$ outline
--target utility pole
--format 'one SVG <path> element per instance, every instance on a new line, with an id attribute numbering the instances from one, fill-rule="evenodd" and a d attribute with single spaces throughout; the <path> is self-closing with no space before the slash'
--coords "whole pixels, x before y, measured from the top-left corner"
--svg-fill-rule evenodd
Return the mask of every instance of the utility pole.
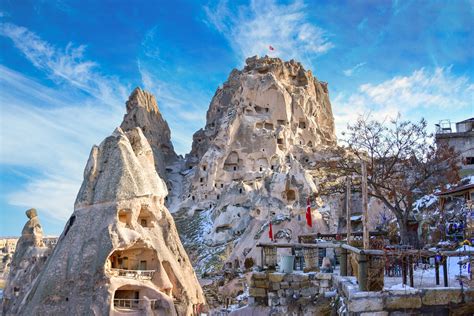
<path id="1" fill-rule="evenodd" d="M 349 177 L 347 177 L 346 180 L 346 214 L 347 230 L 346 228 L 347 234 L 347 242 L 348 246 L 350 244 L 351 236 L 351 206 L 350 202 L 351 196 L 351 182 Z"/>
<path id="2" fill-rule="evenodd" d="M 365 249 L 369 249 L 369 242 L 368 219 L 368 199 L 367 176 L 367 168 L 365 160 L 361 160 L 361 171 L 362 177 L 361 181 L 362 191 L 362 207 L 363 213 L 362 217 L 363 231 L 363 248 Z"/>

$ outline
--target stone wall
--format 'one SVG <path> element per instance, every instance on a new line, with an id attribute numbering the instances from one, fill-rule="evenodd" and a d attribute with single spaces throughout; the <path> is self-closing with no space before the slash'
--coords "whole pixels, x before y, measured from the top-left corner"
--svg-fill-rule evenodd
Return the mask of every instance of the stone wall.
<path id="1" fill-rule="evenodd" d="M 355 277 L 344 277 L 333 275 L 332 282 L 338 293 L 338 298 L 336 299 L 338 315 L 361 316 L 376 315 L 380 316 L 399 315 L 437 315 L 472 315 L 474 312 L 474 289 L 470 288 L 462 290 L 459 288 L 434 288 L 414 289 L 409 287 L 406 289 L 389 290 L 374 292 L 365 292 L 359 291 Z"/>
<path id="2" fill-rule="evenodd" d="M 297 272 L 291 273 L 267 272 L 254 272 L 251 277 L 249 292 L 249 305 L 261 305 L 270 307 L 274 315 L 286 315 L 294 312 L 306 314 L 314 314 L 319 315 L 324 314 L 324 310 L 330 310 L 329 300 L 324 298 L 324 293 L 329 292 L 332 287 L 332 274 L 328 273 L 311 272 L 307 273 Z"/>

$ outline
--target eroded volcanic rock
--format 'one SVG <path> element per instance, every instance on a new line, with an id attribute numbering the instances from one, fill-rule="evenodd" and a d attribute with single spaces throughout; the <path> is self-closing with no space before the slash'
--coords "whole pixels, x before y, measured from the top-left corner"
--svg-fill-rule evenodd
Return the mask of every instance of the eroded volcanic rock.
<path id="1" fill-rule="evenodd" d="M 93 146 L 84 174 L 84 181 L 76 200 L 75 209 L 59 239 L 58 243 L 18 313 L 25 315 L 121 315 L 189 315 L 204 302 L 203 294 L 185 250 L 182 246 L 172 217 L 164 205 L 164 199 L 167 193 L 166 186 L 155 170 L 154 152 L 140 128 L 129 128 L 127 132 L 118 128 L 98 146 Z M 154 105 L 148 101 L 140 104 Z"/>
<path id="2" fill-rule="evenodd" d="M 194 134 L 192 149 L 181 172 L 182 182 L 180 202 L 172 205 L 172 210 L 176 215 L 176 220 L 187 246 L 200 271 L 212 271 L 218 262 L 224 260 L 232 267 L 241 266 L 246 258 L 251 257 L 257 261 L 260 256 L 255 246 L 260 241 L 268 241 L 268 222 L 273 221 L 276 238 L 296 241 L 298 234 L 313 232 L 336 232 L 338 225 L 338 213 L 342 208 L 340 196 L 314 198 L 318 193 L 318 183 L 324 178 L 317 169 L 318 161 L 326 150 L 336 146 L 334 121 L 326 83 L 321 82 L 299 63 L 293 60 L 286 62 L 277 58 L 263 57 L 253 57 L 246 60 L 246 66 L 241 70 L 234 69 L 225 83 L 216 92 L 210 104 L 205 127 Z M 307 196 L 311 197 L 312 208 L 319 207 L 318 213 L 313 211 L 315 226 L 311 231 L 306 227 L 304 214 Z"/>
<path id="3" fill-rule="evenodd" d="M 170 130 L 166 121 L 162 116 L 157 104 L 155 97 L 150 93 L 137 87 L 131 94 L 126 104 L 127 113 L 125 115 L 120 127 L 126 132 L 139 126 L 147 139 L 153 151 L 156 169 L 162 179 L 167 180 L 165 166 L 171 164 L 178 158 L 173 147 L 170 136 Z"/>
<path id="4" fill-rule="evenodd" d="M 40 273 L 50 252 L 50 248 L 46 247 L 43 242 L 43 233 L 36 209 L 30 209 L 25 212 L 29 219 L 22 230 L 22 234 L 18 241 L 12 260 L 6 288 L 3 294 L 3 315 L 16 315 L 21 306 L 22 302 L 28 295 L 34 282 Z"/>

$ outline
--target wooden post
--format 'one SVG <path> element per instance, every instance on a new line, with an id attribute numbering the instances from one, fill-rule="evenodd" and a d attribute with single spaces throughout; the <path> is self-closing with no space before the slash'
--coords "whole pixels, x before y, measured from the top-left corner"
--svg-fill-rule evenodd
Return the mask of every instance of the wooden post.
<path id="1" fill-rule="evenodd" d="M 368 219 L 368 199 L 367 176 L 367 171 L 366 162 L 362 160 L 361 159 L 362 180 L 361 178 L 362 192 L 362 206 L 363 214 L 362 218 L 363 230 L 363 248 L 365 249 L 369 249 L 369 242 Z"/>
<path id="2" fill-rule="evenodd" d="M 347 276 L 348 274 L 348 252 L 345 248 L 341 248 L 341 254 L 340 271 L 340 275 L 343 276 Z"/>
<path id="3" fill-rule="evenodd" d="M 264 247 L 261 247 L 261 265 L 263 271 L 264 269 Z"/>
<path id="4" fill-rule="evenodd" d="M 435 256 L 435 271 L 436 285 L 439 285 L 440 283 L 439 266 L 439 262 L 437 258 L 439 256 Z"/>
<path id="5" fill-rule="evenodd" d="M 444 287 L 448 287 L 448 269 L 447 265 L 448 257 L 443 256 L 443 273 L 444 283 Z"/>
<path id="6" fill-rule="evenodd" d="M 402 277 L 403 281 L 402 281 L 405 286 L 407 283 L 407 265 L 405 256 L 403 256 L 402 259 L 401 263 L 402 265 Z"/>
<path id="7" fill-rule="evenodd" d="M 347 234 L 347 244 L 350 245 L 351 237 L 351 207 L 350 203 L 351 193 L 351 184 L 350 179 L 348 176 L 346 179 L 346 212 L 347 230 L 346 228 Z"/>
<path id="8" fill-rule="evenodd" d="M 414 287 L 414 274 L 413 267 L 412 256 L 409 256 L 408 259 L 409 270 L 410 286 L 413 287 Z"/>
<path id="9" fill-rule="evenodd" d="M 364 254 L 359 254 L 358 257 L 358 274 L 359 290 L 362 291 L 366 291 L 368 290 L 367 285 L 368 285 L 367 278 L 367 256 Z"/>

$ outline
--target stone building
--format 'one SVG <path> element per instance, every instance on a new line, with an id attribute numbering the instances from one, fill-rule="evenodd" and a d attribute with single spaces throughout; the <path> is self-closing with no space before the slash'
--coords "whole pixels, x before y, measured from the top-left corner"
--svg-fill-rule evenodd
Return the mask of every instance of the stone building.
<path id="1" fill-rule="evenodd" d="M 436 129 L 436 141 L 437 145 L 446 144 L 455 148 L 454 149 L 460 153 L 461 158 L 460 165 L 461 169 L 460 172 L 462 177 L 470 174 L 474 174 L 474 118 L 470 118 L 456 123 L 452 123 L 448 120 L 443 120 L 435 125 Z"/>

